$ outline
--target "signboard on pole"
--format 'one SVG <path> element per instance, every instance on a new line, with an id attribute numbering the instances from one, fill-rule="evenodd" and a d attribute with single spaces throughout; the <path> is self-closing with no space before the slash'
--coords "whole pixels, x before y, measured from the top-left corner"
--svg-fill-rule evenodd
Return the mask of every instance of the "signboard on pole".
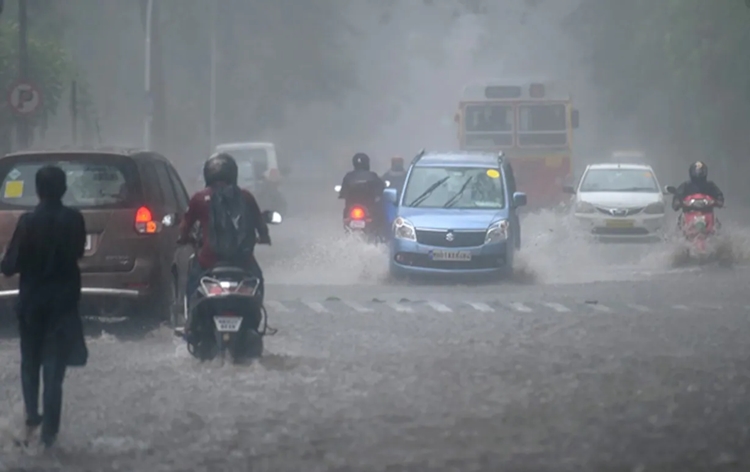
<path id="1" fill-rule="evenodd" d="M 27 116 L 36 112 L 39 108 L 42 102 L 42 97 L 40 92 L 33 84 L 26 82 L 17 82 L 9 89 L 7 97 L 8 103 L 15 114 L 23 116 Z"/>

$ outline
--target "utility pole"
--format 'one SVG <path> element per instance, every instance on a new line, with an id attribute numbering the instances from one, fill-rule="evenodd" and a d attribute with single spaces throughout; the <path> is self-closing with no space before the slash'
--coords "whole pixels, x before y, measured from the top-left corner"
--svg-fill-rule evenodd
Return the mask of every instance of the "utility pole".
<path id="1" fill-rule="evenodd" d="M 28 36 L 27 27 L 27 0 L 18 0 L 19 28 L 19 62 L 18 66 L 19 82 L 28 83 L 28 59 L 27 40 Z M 24 149 L 28 148 L 30 144 L 30 136 L 28 118 L 24 116 L 18 117 L 17 135 L 20 147 Z"/>
<path id="2" fill-rule="evenodd" d="M 218 0 L 212 0 L 211 34 L 210 77 L 210 148 L 209 153 L 213 153 L 214 148 L 216 144 L 216 70 L 217 40 L 216 36 L 217 32 L 217 6 Z"/>
<path id="3" fill-rule="evenodd" d="M 151 126 L 153 118 L 154 102 L 152 94 L 151 79 L 151 64 L 152 48 L 151 44 L 152 24 L 153 0 L 147 0 L 145 24 L 145 31 L 146 35 L 145 42 L 145 91 L 147 108 L 144 125 L 144 147 L 147 151 L 151 149 Z"/>

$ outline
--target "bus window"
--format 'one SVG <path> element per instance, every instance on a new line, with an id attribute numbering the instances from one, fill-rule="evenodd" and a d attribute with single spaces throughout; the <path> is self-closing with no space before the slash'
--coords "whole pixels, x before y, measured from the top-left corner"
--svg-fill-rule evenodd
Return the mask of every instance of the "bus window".
<path id="1" fill-rule="evenodd" d="M 519 131 L 518 136 L 519 142 L 519 146 L 547 146 L 551 147 L 560 146 L 565 146 L 567 143 L 567 130 L 566 107 L 562 104 L 532 104 L 519 106 Z"/>

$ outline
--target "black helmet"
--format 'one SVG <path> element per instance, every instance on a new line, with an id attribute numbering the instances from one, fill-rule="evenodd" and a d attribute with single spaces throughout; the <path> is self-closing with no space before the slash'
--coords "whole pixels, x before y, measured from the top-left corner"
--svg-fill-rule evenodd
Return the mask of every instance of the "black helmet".
<path id="1" fill-rule="evenodd" d="M 205 183 L 207 187 L 219 182 L 231 185 L 236 185 L 238 177 L 238 167 L 233 157 L 226 153 L 219 153 L 213 155 L 205 162 L 203 172 Z"/>
<path id="2" fill-rule="evenodd" d="M 690 180 L 695 183 L 702 183 L 706 181 L 708 172 L 707 165 L 701 161 L 697 161 L 690 166 L 689 171 Z"/>
<path id="3" fill-rule="evenodd" d="M 352 159 L 352 162 L 355 170 L 363 170 L 370 171 L 370 159 L 368 155 L 360 152 L 355 154 Z"/>

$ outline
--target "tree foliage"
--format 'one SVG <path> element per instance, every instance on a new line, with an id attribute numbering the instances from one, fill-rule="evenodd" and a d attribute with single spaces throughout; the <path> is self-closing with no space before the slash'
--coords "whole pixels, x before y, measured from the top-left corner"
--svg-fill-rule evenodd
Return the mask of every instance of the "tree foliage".
<path id="1" fill-rule="evenodd" d="M 641 135 L 666 143 L 674 143 L 673 149 L 695 158 L 708 153 L 728 159 L 745 159 L 750 148 L 750 57 L 750 12 L 741 0 L 584 0 L 569 21 L 569 29 L 590 53 L 588 62 L 595 85 L 604 94 L 603 108 L 610 110 L 613 126 L 627 118 L 636 118 Z"/>

